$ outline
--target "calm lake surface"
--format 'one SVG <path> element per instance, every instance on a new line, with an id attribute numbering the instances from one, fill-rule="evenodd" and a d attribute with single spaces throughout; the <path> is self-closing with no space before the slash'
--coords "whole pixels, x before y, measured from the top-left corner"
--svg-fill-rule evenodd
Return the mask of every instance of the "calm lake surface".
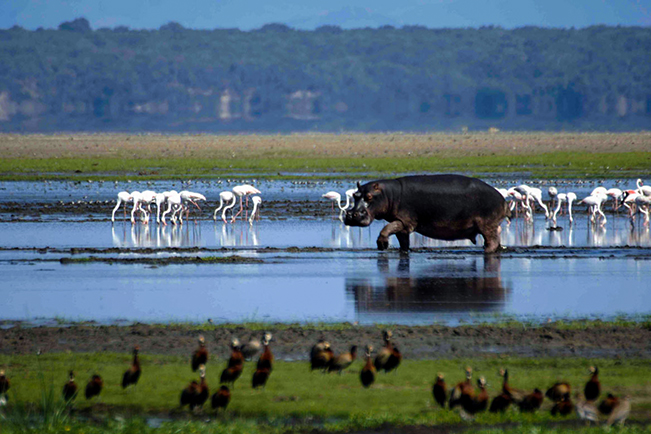
<path id="1" fill-rule="evenodd" d="M 508 316 L 536 321 L 564 318 L 612 318 L 619 315 L 633 317 L 650 314 L 651 240 L 648 228 L 630 225 L 625 215 L 610 215 L 605 228 L 592 227 L 584 214 L 576 216 L 575 224 L 570 226 L 565 215 L 558 219 L 563 231 L 549 231 L 543 214 L 538 212 L 533 225 L 517 220 L 503 226 L 502 243 L 511 248 L 500 257 L 485 258 L 480 247 L 465 241 L 449 243 L 413 235 L 411 244 L 417 250 L 403 257 L 396 251 L 376 252 L 374 242 L 384 222 L 376 222 L 369 228 L 348 228 L 334 217 L 273 219 L 265 217 L 251 225 L 240 221 L 232 225 L 205 219 L 179 226 L 135 225 L 121 221 L 112 226 L 109 219 L 113 205 L 108 204 L 101 220 L 83 220 L 65 213 L 24 221 L 10 221 L 6 215 L 0 223 L 0 271 L 2 275 L 0 320 L 24 320 L 37 323 L 43 319 L 92 320 L 107 323 L 126 321 L 158 322 L 179 321 L 201 322 L 210 318 L 216 322 L 266 321 L 277 322 L 332 321 L 411 324 L 481 322 Z M 39 203 L 78 200 L 111 200 L 126 185 L 74 183 L 4 183 L 0 183 L 5 193 L 0 202 Z M 135 264 L 90 262 L 62 264 L 60 258 L 96 257 L 105 259 L 232 255 L 260 259 L 260 263 L 210 264 Z M 334 189 L 342 192 L 351 186 L 334 183 L 301 185 L 278 181 L 259 184 L 264 200 L 320 201 L 320 193 Z M 201 182 L 212 201 L 227 185 Z M 591 191 L 594 185 L 570 184 L 566 185 L 582 197 Z M 141 189 L 171 189 L 169 182 L 135 186 Z M 520 181 L 495 181 L 515 185 Z M 195 185 L 188 189 L 205 191 Z"/>

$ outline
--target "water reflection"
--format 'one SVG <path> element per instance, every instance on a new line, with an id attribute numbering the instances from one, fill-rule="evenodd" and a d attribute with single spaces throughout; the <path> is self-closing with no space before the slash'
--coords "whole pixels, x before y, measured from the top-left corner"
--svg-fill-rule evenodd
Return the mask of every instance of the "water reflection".
<path id="1" fill-rule="evenodd" d="M 113 247 L 130 248 L 160 248 L 200 246 L 202 238 L 200 225 L 171 226 L 137 225 L 124 225 L 117 228 L 114 226 L 111 228 L 112 234 Z"/>
<path id="2" fill-rule="evenodd" d="M 442 260 L 426 266 L 418 263 L 413 271 L 409 257 L 402 257 L 398 260 L 391 261 L 383 254 L 377 260 L 379 278 L 346 278 L 346 293 L 354 299 L 356 315 L 363 317 L 369 314 L 403 313 L 416 313 L 487 312 L 502 311 L 507 302 L 511 291 L 509 286 L 502 283 L 500 258 L 482 258 Z"/>

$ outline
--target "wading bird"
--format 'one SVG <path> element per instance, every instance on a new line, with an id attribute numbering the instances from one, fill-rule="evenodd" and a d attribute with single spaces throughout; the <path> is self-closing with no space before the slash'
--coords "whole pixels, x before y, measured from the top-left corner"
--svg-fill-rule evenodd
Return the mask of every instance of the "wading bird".
<path id="1" fill-rule="evenodd" d="M 222 220 L 227 224 L 226 216 L 226 212 L 234 207 L 237 201 L 236 196 L 230 191 L 224 191 L 219 194 L 220 198 L 220 202 L 219 206 L 215 210 L 213 216 L 213 220 L 217 221 L 217 214 L 219 210 L 223 208 L 222 215 Z"/>
<path id="2" fill-rule="evenodd" d="M 122 191 L 118 193 L 117 198 L 117 203 L 112 213 L 112 219 L 111 217 L 112 224 L 115 220 L 115 214 L 118 210 L 121 204 L 124 204 L 123 211 L 124 209 L 124 217 L 126 220 L 126 213 L 127 203 L 131 202 L 133 200 L 131 194 L 126 191 Z"/>
<path id="3" fill-rule="evenodd" d="M 202 408 L 204 404 L 208 399 L 210 395 L 209 394 L 209 388 L 206 382 L 205 375 L 206 377 L 206 369 L 204 365 L 199 366 L 200 377 L 200 381 L 198 386 L 198 390 L 195 401 L 195 407 Z"/>
<path id="4" fill-rule="evenodd" d="M 256 195 L 251 198 L 251 199 L 253 203 L 253 207 L 252 212 L 249 219 L 249 224 L 252 225 L 255 218 L 259 219 L 260 209 L 261 204 L 262 200 L 261 197 Z"/>
<path id="5" fill-rule="evenodd" d="M 233 216 L 232 221 L 233 223 L 240 214 L 241 214 L 244 207 L 243 204 L 243 197 L 246 197 L 246 208 L 248 214 L 248 196 L 254 194 L 261 194 L 261 191 L 254 187 L 245 183 L 244 185 L 239 185 L 232 188 L 233 193 L 240 198 L 240 210 Z M 247 218 L 246 212 L 244 217 Z"/>

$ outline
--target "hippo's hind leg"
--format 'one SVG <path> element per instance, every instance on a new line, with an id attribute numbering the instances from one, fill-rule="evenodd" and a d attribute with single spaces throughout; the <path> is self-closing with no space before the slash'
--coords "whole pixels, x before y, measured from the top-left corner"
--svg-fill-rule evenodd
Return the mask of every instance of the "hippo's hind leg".
<path id="1" fill-rule="evenodd" d="M 401 252 L 408 252 L 410 246 L 409 233 L 405 231 L 400 232 L 396 233 L 396 236 L 399 242 Z"/>
<path id="2" fill-rule="evenodd" d="M 403 223 L 399 221 L 395 221 L 386 225 L 382 230 L 377 240 L 377 246 L 379 250 L 384 250 L 388 249 L 389 243 L 389 238 L 391 235 L 400 233 L 405 230 Z M 409 239 L 407 233 L 406 240 L 400 234 L 398 237 L 399 243 L 400 241 L 401 250 L 405 250 L 403 248 L 404 245 L 407 251 L 409 248 Z"/>

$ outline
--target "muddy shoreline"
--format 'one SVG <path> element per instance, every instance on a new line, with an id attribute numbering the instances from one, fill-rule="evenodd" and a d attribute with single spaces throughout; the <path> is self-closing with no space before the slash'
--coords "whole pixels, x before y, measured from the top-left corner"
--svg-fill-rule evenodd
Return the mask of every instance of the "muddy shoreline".
<path id="1" fill-rule="evenodd" d="M 489 326 L 484 325 L 455 327 L 439 326 L 391 326 L 395 342 L 406 359 L 445 359 L 512 356 L 527 357 L 545 357 L 628 358 L 651 359 L 651 325 L 625 326 L 605 323 L 597 327 L 569 329 L 552 324 L 532 328 L 524 324 Z M 196 348 L 196 339 L 202 333 L 211 353 L 221 358 L 228 357 L 230 340 L 235 337 L 244 342 L 262 335 L 262 331 L 244 326 L 217 327 L 207 323 L 205 327 L 188 325 L 155 325 L 139 324 L 127 326 L 104 326 L 88 325 L 21 327 L 19 322 L 15 327 L 0 330 L 0 355 L 27 355 L 42 352 L 107 352 L 128 353 L 134 345 L 139 345 L 145 354 L 187 356 Z M 308 349 L 320 338 L 327 339 L 336 351 L 343 351 L 353 344 L 381 346 L 381 328 L 377 326 L 350 326 L 339 329 L 298 326 L 270 326 L 266 330 L 274 335 L 273 347 L 276 357 L 283 360 L 307 360 Z"/>

